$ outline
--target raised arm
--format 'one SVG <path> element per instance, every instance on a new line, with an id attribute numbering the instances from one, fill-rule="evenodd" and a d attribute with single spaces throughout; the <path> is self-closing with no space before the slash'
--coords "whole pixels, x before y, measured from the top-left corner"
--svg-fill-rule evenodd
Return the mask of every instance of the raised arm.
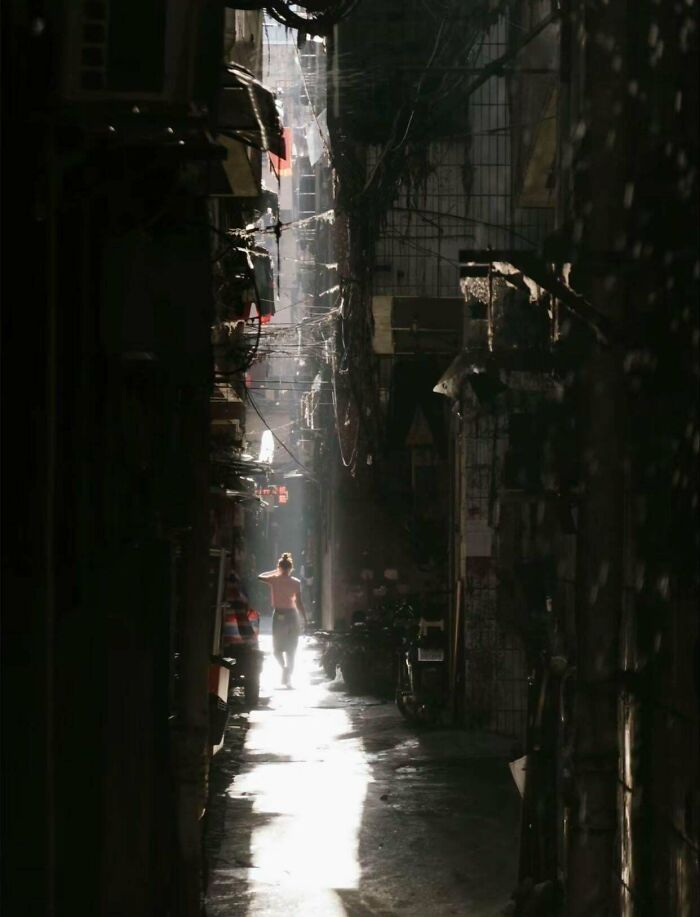
<path id="1" fill-rule="evenodd" d="M 260 573 L 257 578 L 263 581 L 267 581 L 273 578 L 277 575 L 277 570 L 274 570 L 266 572 Z"/>

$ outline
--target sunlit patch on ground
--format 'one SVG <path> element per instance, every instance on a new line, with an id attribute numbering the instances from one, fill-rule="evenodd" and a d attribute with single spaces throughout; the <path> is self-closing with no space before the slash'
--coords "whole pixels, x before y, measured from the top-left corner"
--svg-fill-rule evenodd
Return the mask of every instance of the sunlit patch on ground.
<path id="1" fill-rule="evenodd" d="M 233 776 L 220 799 L 226 815 L 211 857 L 207 917 L 361 917 L 399 914 L 416 917 L 431 913 L 493 917 L 500 912 L 516 880 L 517 794 L 511 780 L 503 750 L 494 739 L 454 730 L 414 733 L 401 719 L 393 704 L 370 697 L 351 697 L 344 693 L 341 677 L 332 685 L 319 674 L 311 650 L 300 647 L 292 691 L 281 686 L 281 670 L 271 653 L 270 636 L 260 638 L 266 657 L 261 684 L 261 707 L 251 712 L 240 766 L 233 759 Z"/>
<path id="2" fill-rule="evenodd" d="M 244 768 L 228 790 L 229 798 L 252 804 L 252 816 L 261 823 L 251 831 L 247 913 L 254 914 L 298 912 L 287 910 L 281 902 L 288 893 L 290 906 L 303 889 L 304 913 L 346 914 L 333 889 L 356 889 L 359 881 L 358 838 L 367 786 L 371 776 L 360 738 L 347 738 L 353 731 L 349 715 L 342 707 L 318 709 L 318 701 L 326 688 L 313 684 L 315 674 L 311 654 L 300 647 L 291 690 L 281 686 L 281 670 L 271 651 L 270 638 L 262 636 L 261 645 L 266 655 L 261 681 L 261 697 L 270 703 L 251 713 Z M 270 885 L 274 886 L 274 911 L 270 911 Z"/>

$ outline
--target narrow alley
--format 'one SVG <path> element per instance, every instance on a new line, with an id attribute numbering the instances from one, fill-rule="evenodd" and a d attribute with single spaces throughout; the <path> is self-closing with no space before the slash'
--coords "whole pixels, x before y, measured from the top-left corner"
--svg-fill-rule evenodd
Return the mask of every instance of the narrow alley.
<path id="1" fill-rule="evenodd" d="M 700 917 L 700 0 L 2 0 L 2 476 L 2 916 L 32 917 Z"/>
<path id="2" fill-rule="evenodd" d="M 272 655 L 266 655 L 260 708 L 249 715 L 240 713 L 228 728 L 227 748 L 215 758 L 209 814 L 207 917 L 374 917 L 448 915 L 491 917 L 504 914 L 510 891 L 515 887 L 519 824 L 519 795 L 507 766 L 512 749 L 507 741 L 491 735 L 441 730 L 417 731 L 406 726 L 392 703 L 346 695 L 340 678 L 329 684 L 315 663 L 312 649 L 302 652 L 294 691 L 279 687 L 279 669 Z"/>

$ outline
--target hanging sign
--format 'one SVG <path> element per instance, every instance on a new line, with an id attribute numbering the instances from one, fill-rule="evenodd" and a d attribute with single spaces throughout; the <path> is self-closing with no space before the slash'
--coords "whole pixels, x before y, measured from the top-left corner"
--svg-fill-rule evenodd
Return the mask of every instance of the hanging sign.
<path id="1" fill-rule="evenodd" d="M 260 497 L 269 504 L 274 505 L 285 505 L 288 501 L 288 488 L 284 485 L 267 485 L 256 488 L 256 495 Z"/>

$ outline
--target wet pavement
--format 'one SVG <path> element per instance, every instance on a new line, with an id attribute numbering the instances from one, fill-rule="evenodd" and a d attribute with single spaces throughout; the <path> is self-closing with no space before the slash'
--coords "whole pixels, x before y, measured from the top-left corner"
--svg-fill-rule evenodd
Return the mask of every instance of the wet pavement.
<path id="1" fill-rule="evenodd" d="M 279 687 L 279 669 L 269 651 L 263 673 L 261 707 L 249 715 L 235 714 L 227 731 L 227 746 L 215 758 L 207 833 L 208 887 L 206 917 L 371 917 L 445 915 L 492 917 L 502 914 L 516 882 L 519 798 L 508 769 L 510 742 L 495 737 L 444 729 L 420 732 L 405 724 L 393 705 L 368 697 L 351 697 L 344 693 L 341 676 L 330 685 L 317 670 L 311 651 L 300 651 L 293 691 Z"/>

